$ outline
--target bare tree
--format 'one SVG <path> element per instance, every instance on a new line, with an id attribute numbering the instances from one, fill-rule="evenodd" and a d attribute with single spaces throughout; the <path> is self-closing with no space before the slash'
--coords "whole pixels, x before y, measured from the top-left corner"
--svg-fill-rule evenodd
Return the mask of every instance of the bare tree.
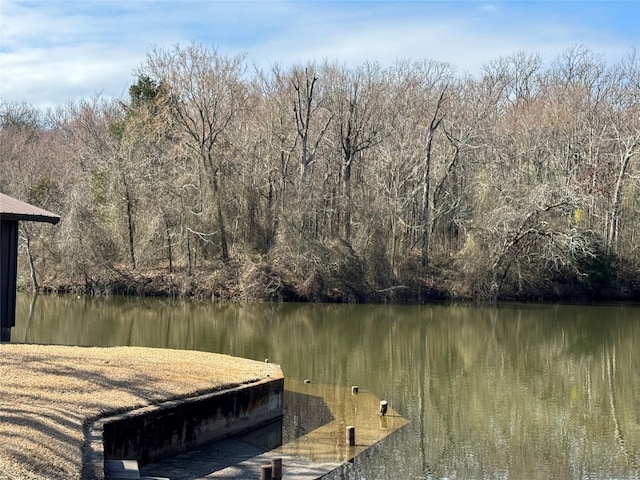
<path id="1" fill-rule="evenodd" d="M 303 72 L 298 69 L 294 69 L 292 73 L 292 82 L 295 92 L 295 97 L 293 101 L 293 109 L 298 136 L 301 142 L 300 175 L 304 181 L 307 177 L 309 165 L 313 162 L 317 149 L 325 134 L 333 117 L 331 114 L 325 120 L 317 119 L 316 113 L 321 108 L 318 104 L 316 90 L 318 79 L 314 72 L 314 68 L 307 66 Z M 323 121 L 323 126 L 315 136 L 315 140 L 309 137 L 312 133 L 312 121 L 319 121 Z"/>
<path id="2" fill-rule="evenodd" d="M 632 158 L 640 156 L 640 131 L 639 129 L 637 135 L 633 137 L 619 140 L 620 155 L 619 168 L 614 189 L 612 194 L 611 205 L 608 222 L 607 247 L 610 252 L 613 252 L 618 241 L 619 235 L 620 213 L 623 187 L 625 179 L 630 169 Z"/>
<path id="3" fill-rule="evenodd" d="M 63 199 L 64 177 L 65 169 L 60 160 L 55 131 L 49 128 L 45 112 L 25 104 L 5 104 L 0 105 L 0 170 L 3 174 L 0 178 L 0 190 L 37 206 L 59 212 Z M 25 252 L 31 286 L 34 291 L 39 291 L 38 271 L 40 267 L 46 267 L 45 260 L 54 250 L 51 239 L 46 239 L 44 227 L 30 222 L 21 222 L 19 226 L 19 248 Z"/>
<path id="4" fill-rule="evenodd" d="M 200 44 L 193 43 L 183 49 L 176 45 L 171 51 L 154 48 L 148 56 L 145 64 L 139 72 L 161 82 L 167 90 L 169 104 L 177 124 L 184 135 L 184 141 L 187 148 L 199 161 L 205 175 L 215 202 L 215 213 L 217 221 L 219 242 L 222 260 L 226 262 L 229 258 L 228 238 L 223 209 L 224 198 L 222 193 L 220 176 L 227 161 L 226 150 L 230 140 L 225 137 L 231 123 L 245 104 L 245 89 L 240 78 L 244 72 L 243 55 L 228 57 L 219 54 L 214 50 L 208 50 Z"/>
<path id="5" fill-rule="evenodd" d="M 379 190 L 389 196 L 387 202 L 392 209 L 389 221 L 392 238 L 390 247 L 392 262 L 400 252 L 409 253 L 426 240 L 426 250 L 429 250 L 428 237 L 431 224 L 432 174 L 435 133 L 441 125 L 445 98 L 444 93 L 445 87 L 452 79 L 452 70 L 448 64 L 432 61 L 397 61 L 388 72 L 385 97 L 386 101 L 384 110 L 385 138 L 375 149 L 381 151 L 375 175 L 384 187 Z"/>
<path id="6" fill-rule="evenodd" d="M 351 70 L 335 65 L 327 65 L 325 69 L 330 90 L 327 94 L 334 114 L 335 133 L 341 154 L 341 168 L 340 172 L 342 204 L 342 229 L 344 241 L 350 242 L 351 236 L 353 203 L 352 194 L 352 171 L 356 160 L 362 157 L 363 152 L 377 145 L 382 139 L 383 128 L 382 103 L 383 74 L 377 64 L 366 64 Z"/>
<path id="7" fill-rule="evenodd" d="M 442 89 L 437 101 L 433 114 L 429 123 L 425 145 L 425 155 L 423 175 L 422 219 L 422 265 L 427 267 L 429 255 L 429 240 L 431 216 L 431 199 L 430 195 L 431 189 L 431 180 L 432 154 L 434 135 L 441 123 L 444 117 L 442 110 L 447 86 L 445 85 Z"/>
<path id="8" fill-rule="evenodd" d="M 632 170 L 632 160 L 640 156 L 640 58 L 634 49 L 620 64 L 615 66 L 613 70 L 614 83 L 607 89 L 613 97 L 609 118 L 612 125 L 611 130 L 614 135 L 614 142 L 617 150 L 618 164 L 617 173 L 611 199 L 611 206 L 608 219 L 607 248 L 610 252 L 615 251 L 620 235 L 620 216 L 623 192 L 625 181 Z M 635 189 L 637 196 L 639 190 Z"/>
<path id="9" fill-rule="evenodd" d="M 285 211 L 291 207 L 289 200 L 299 176 L 299 166 L 296 158 L 296 151 L 298 144 L 298 134 L 294 118 L 291 114 L 291 99 L 296 95 L 289 74 L 275 64 L 269 71 L 258 71 L 256 79 L 252 83 L 251 107 L 242 123 L 244 131 L 239 135 L 242 152 L 240 156 L 245 159 L 241 177 L 244 182 L 246 209 L 241 221 L 245 226 L 245 236 L 258 250 L 265 252 L 275 243 L 275 236 Z"/>
<path id="10" fill-rule="evenodd" d="M 0 105 L 0 189 L 62 213 L 63 222 L 54 239 L 45 239 L 37 228 L 21 228 L 21 246 L 27 257 L 20 274 L 37 289 L 50 279 L 39 271 L 50 256 L 59 259 L 59 281 L 93 290 L 125 285 L 166 266 L 174 278 L 186 273 L 182 292 L 192 292 L 203 263 L 217 256 L 226 262 L 208 278 L 234 295 L 244 285 L 269 294 L 267 298 L 366 299 L 356 292 L 413 292 L 417 297 L 437 289 L 465 298 L 558 298 L 604 292 L 637 292 L 640 221 L 640 69 L 636 50 L 613 67 L 583 46 L 572 47 L 547 63 L 536 53 L 519 52 L 490 61 L 478 76 L 455 76 L 450 65 L 430 60 L 398 61 L 386 70 L 372 63 L 351 68 L 333 63 L 311 64 L 245 75 L 243 55 L 225 56 L 195 43 L 184 48 L 152 49 L 127 99 L 118 102 L 96 98 L 74 103 L 47 118 L 27 105 Z"/>

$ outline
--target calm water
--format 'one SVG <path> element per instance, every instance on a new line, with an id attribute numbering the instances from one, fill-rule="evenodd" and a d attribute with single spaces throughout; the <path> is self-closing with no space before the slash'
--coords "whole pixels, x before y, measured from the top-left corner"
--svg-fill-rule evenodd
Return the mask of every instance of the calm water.
<path id="1" fill-rule="evenodd" d="M 343 306 L 284 304 L 216 305 L 159 299 L 49 297 L 18 295 L 17 325 L 11 334 L 14 342 L 108 346 L 129 345 L 219 352 L 260 360 L 267 358 L 282 365 L 286 377 L 343 386 L 358 385 L 385 399 L 411 423 L 384 441 L 356 464 L 349 479 L 547 479 L 640 478 L 640 306 L 548 306 L 514 305 L 484 308 L 473 306 Z"/>

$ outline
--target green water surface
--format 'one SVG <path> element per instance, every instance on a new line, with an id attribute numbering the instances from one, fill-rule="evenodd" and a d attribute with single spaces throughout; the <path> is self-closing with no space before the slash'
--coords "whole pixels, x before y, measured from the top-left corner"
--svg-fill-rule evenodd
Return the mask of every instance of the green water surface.
<path id="1" fill-rule="evenodd" d="M 355 479 L 640 479 L 640 306 L 508 305 L 485 307 L 464 305 L 432 306 L 268 304 L 215 304 L 163 299 L 119 298 L 80 298 L 73 296 L 33 296 L 18 294 L 17 325 L 12 332 L 12 342 L 106 346 L 126 345 L 217 352 L 281 364 L 287 378 L 347 386 L 358 385 L 384 399 L 411 422 L 358 460 L 347 475 Z"/>

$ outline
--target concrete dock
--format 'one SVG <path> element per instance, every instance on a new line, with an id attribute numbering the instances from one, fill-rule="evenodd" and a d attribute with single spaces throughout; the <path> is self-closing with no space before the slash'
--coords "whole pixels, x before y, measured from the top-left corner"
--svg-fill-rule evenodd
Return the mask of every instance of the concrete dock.
<path id="1" fill-rule="evenodd" d="M 202 352 L 131 347 L 98 348 L 9 344 L 2 343 L 0 352 L 0 480 L 105 480 L 105 460 L 112 478 L 158 478 L 175 480 L 259 478 L 261 466 L 275 458 L 282 459 L 283 478 L 316 479 L 346 467 L 358 456 L 407 423 L 390 405 L 384 417 L 380 413 L 380 399 L 366 390 L 293 381 L 285 381 L 279 365 Z M 352 446 L 346 433 L 347 425 L 356 429 Z"/>
<path id="2" fill-rule="evenodd" d="M 353 394 L 350 387 L 323 385 L 285 380 L 285 413 L 283 422 L 271 424 L 259 430 L 228 440 L 206 444 L 193 451 L 151 464 L 141 469 L 143 475 L 162 476 L 176 480 L 232 479 L 239 480 L 260 478 L 261 465 L 270 463 L 274 458 L 282 458 L 283 478 L 295 478 L 299 480 L 315 480 L 348 466 L 353 459 L 369 449 L 406 424 L 407 420 L 389 406 L 385 416 L 380 415 L 380 399 L 370 392 L 359 389 L 357 394 Z M 346 426 L 355 426 L 355 446 L 347 445 Z"/>

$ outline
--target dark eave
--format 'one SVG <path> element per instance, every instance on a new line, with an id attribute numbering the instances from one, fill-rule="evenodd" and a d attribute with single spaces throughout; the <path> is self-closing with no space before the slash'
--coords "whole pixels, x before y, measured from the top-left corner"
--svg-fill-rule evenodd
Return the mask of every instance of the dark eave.
<path id="1" fill-rule="evenodd" d="M 60 220 L 60 216 L 40 208 L 14 198 L 4 194 L 0 193 L 0 219 L 10 221 L 28 221 L 45 222 L 53 224 L 57 224 Z"/>

